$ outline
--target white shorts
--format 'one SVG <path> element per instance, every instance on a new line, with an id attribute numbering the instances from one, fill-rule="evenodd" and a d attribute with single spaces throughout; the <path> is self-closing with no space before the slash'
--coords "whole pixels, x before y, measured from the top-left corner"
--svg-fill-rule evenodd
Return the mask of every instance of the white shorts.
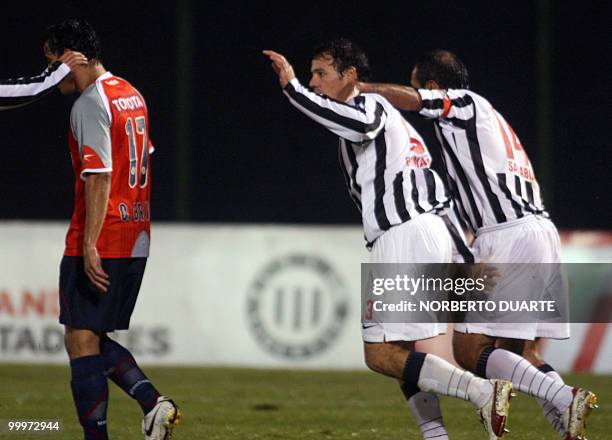
<path id="1" fill-rule="evenodd" d="M 392 227 L 376 240 L 371 251 L 370 263 L 450 263 L 453 255 L 451 238 L 445 223 L 438 215 L 426 213 L 400 225 Z M 363 342 L 413 341 L 431 338 L 446 332 L 446 323 L 393 323 L 367 322 L 362 327 Z"/>
<path id="2" fill-rule="evenodd" d="M 551 221 L 543 217 L 532 215 L 518 220 L 507 223 L 479 232 L 473 244 L 473 248 L 476 254 L 477 261 L 495 263 L 561 263 L 561 246 L 558 231 Z M 497 337 L 531 340 L 540 337 L 559 339 L 569 339 L 569 323 L 532 322 L 534 323 L 457 323 L 454 327 L 455 331 L 463 333 L 474 333 Z M 542 281 L 542 289 L 554 290 L 567 288 L 566 278 L 560 266 L 547 275 L 546 279 Z M 515 269 L 519 272 L 514 278 L 529 277 L 524 264 Z M 516 295 L 516 283 L 511 283 L 507 296 L 512 297 Z M 505 295 L 501 286 L 501 296 Z"/>

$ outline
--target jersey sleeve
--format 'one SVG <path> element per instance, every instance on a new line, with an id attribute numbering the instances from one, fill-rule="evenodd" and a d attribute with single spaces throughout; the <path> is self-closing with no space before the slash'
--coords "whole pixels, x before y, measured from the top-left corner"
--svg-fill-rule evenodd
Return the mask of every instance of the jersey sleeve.
<path id="1" fill-rule="evenodd" d="M 23 106 L 35 101 L 52 91 L 71 71 L 67 65 L 57 62 L 43 71 L 40 75 L 29 77 L 24 77 L 13 79 L 4 79 L 0 80 L 0 110 L 6 110 Z"/>
<path id="2" fill-rule="evenodd" d="M 89 94 L 91 95 L 81 97 L 75 104 L 71 113 L 71 128 L 74 136 L 78 144 L 82 163 L 80 178 L 85 179 L 90 173 L 104 173 L 112 171 L 112 158 L 110 124 L 110 118 L 106 109 L 103 103 L 97 94 Z"/>
<path id="3" fill-rule="evenodd" d="M 385 125 L 387 115 L 382 105 L 374 99 L 365 95 L 360 95 L 365 98 L 362 101 L 363 105 L 359 107 L 338 101 L 325 96 L 319 95 L 305 88 L 295 77 L 285 88 L 284 92 L 292 105 L 312 119 L 337 135 L 352 142 L 359 143 L 374 139 Z"/>
<path id="4" fill-rule="evenodd" d="M 467 90 L 457 89 L 442 90 L 438 89 L 431 90 L 427 89 L 419 89 L 418 92 L 420 94 L 422 102 L 422 108 L 419 114 L 427 118 L 434 119 L 443 119 L 449 122 L 458 121 L 465 121 L 471 119 L 474 115 L 473 100 Z"/>

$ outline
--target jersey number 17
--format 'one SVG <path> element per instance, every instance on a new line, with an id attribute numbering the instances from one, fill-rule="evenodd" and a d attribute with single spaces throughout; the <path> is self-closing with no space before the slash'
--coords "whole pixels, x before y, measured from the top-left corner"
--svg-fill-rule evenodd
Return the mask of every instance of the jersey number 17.
<path id="1" fill-rule="evenodd" d="M 145 116 L 139 116 L 133 119 L 130 117 L 127 118 L 125 128 L 129 141 L 129 157 L 130 161 L 129 176 L 129 188 L 135 188 L 138 182 L 140 188 L 146 187 L 148 180 L 148 143 L 146 127 L 146 120 Z M 137 134 L 142 136 L 142 148 L 140 154 L 140 164 L 138 163 Z"/>

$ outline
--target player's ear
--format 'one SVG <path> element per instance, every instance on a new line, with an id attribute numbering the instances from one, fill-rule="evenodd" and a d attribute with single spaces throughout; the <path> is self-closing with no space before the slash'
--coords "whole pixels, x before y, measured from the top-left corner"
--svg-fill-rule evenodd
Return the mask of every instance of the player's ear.
<path id="1" fill-rule="evenodd" d="M 349 81 L 354 82 L 358 81 L 358 77 L 356 67 L 352 66 L 344 70 L 343 74 L 344 78 L 345 76 Z"/>
<path id="2" fill-rule="evenodd" d="M 425 88 L 430 90 L 441 89 L 443 88 L 434 80 L 427 80 L 425 84 Z"/>

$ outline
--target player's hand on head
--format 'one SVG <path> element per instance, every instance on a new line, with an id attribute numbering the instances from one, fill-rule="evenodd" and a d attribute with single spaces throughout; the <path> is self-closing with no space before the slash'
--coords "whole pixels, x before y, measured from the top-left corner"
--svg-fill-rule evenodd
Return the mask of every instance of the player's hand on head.
<path id="1" fill-rule="evenodd" d="M 66 51 L 58 60 L 67 65 L 73 72 L 76 67 L 82 66 L 86 66 L 88 62 L 87 58 L 83 54 L 79 52 L 73 51 Z"/>
<path id="2" fill-rule="evenodd" d="M 84 269 L 87 276 L 94 286 L 103 293 L 107 292 L 110 285 L 110 280 L 108 274 L 106 274 L 101 265 L 101 259 L 95 247 L 84 247 L 83 251 Z"/>
<path id="3" fill-rule="evenodd" d="M 272 67 L 275 72 L 279 78 L 279 82 L 282 88 L 286 87 L 286 86 L 291 80 L 295 78 L 295 74 L 293 68 L 284 56 L 274 51 L 268 50 L 264 50 L 263 54 L 269 57 L 269 58 L 272 63 Z"/>

